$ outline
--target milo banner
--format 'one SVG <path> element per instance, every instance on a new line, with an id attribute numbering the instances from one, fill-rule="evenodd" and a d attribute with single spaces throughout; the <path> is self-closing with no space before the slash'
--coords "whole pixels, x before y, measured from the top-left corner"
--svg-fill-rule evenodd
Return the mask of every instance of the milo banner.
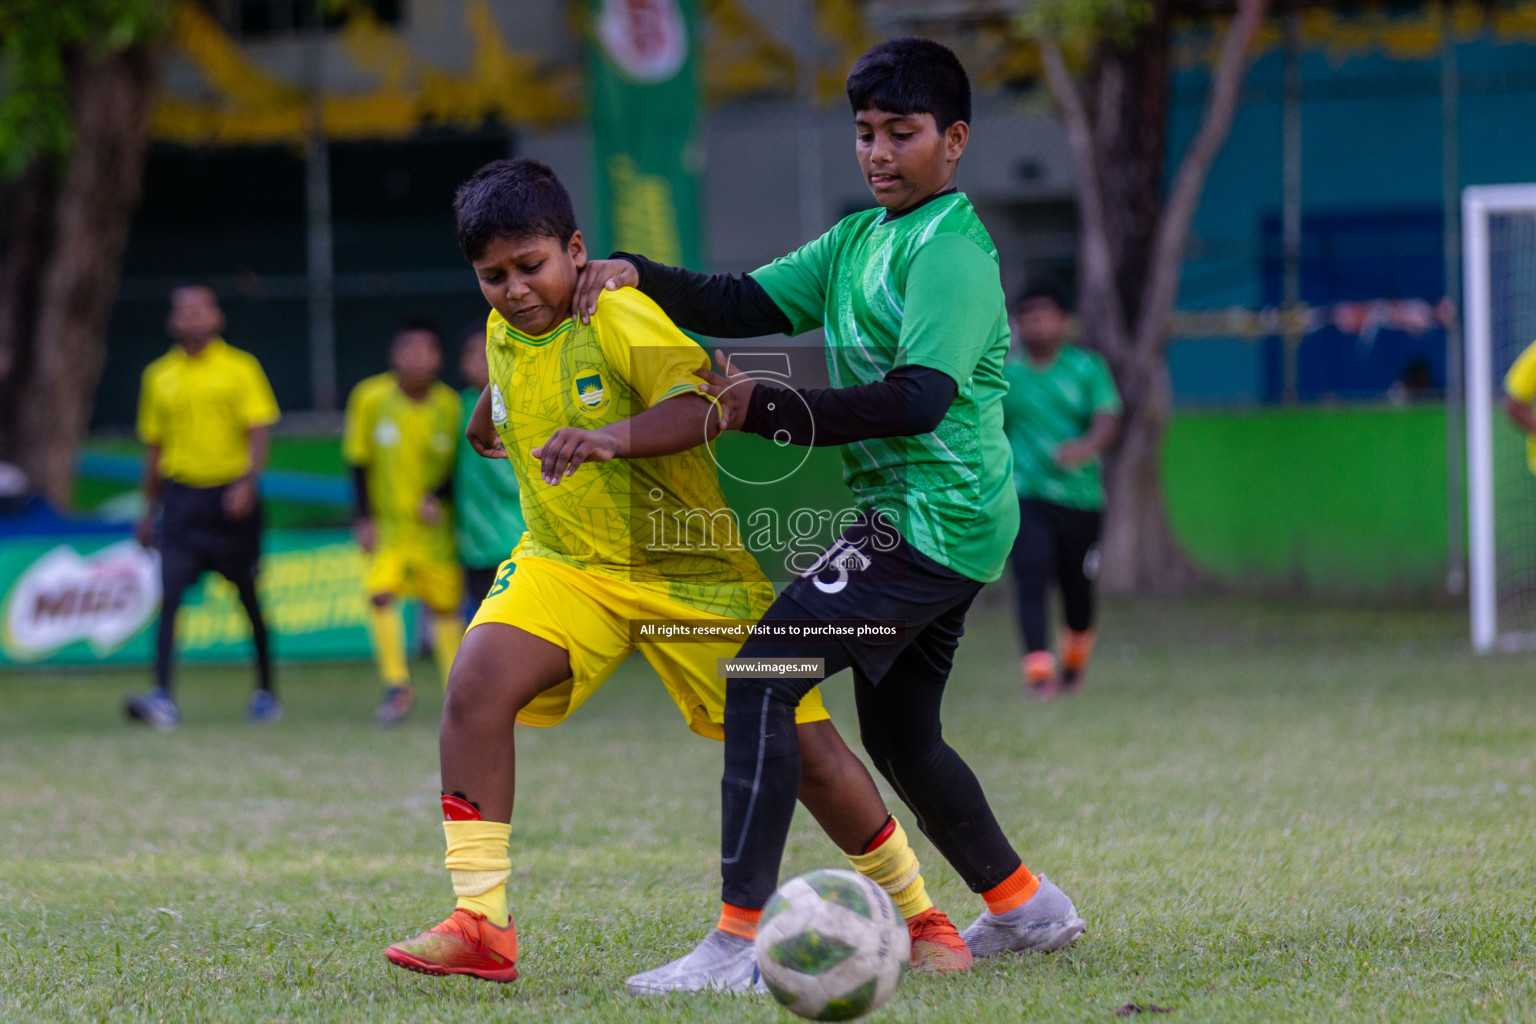
<path id="1" fill-rule="evenodd" d="M 125 535 L 7 537 L 0 545 L 0 664 L 146 663 L 152 659 L 160 598 L 158 556 Z M 367 605 L 363 584 L 364 558 L 345 530 L 271 531 L 264 538 L 259 589 L 276 656 L 285 660 L 368 656 Z M 178 647 L 182 657 L 194 660 L 247 660 L 251 656 L 249 624 L 232 585 L 215 574 L 207 574 L 186 595 L 178 620 Z"/>
<path id="2" fill-rule="evenodd" d="M 604 257 L 611 248 L 638 253 L 668 264 L 700 268 L 697 176 L 701 160 L 695 124 L 697 95 L 695 49 L 699 42 L 692 0 L 592 0 L 589 83 L 595 150 L 594 184 L 596 222 L 587 239 L 593 254 Z"/>

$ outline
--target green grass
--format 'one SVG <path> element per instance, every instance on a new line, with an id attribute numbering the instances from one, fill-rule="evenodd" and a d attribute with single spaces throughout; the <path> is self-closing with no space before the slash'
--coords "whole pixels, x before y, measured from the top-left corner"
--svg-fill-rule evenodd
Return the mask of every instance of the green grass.
<path id="1" fill-rule="evenodd" d="M 996 601 L 975 612 L 947 703 L 947 734 L 977 770 L 1027 861 L 1073 894 L 1091 929 L 1074 949 L 1051 957 L 985 962 L 969 977 L 908 977 L 880 1019 L 895 1021 L 1109 1021 L 1126 1002 L 1176 1007 L 1169 1021 L 1510 1021 L 1536 1018 L 1536 662 L 1469 657 L 1460 614 L 1202 600 L 1181 605 L 1111 604 L 1088 691 L 1043 707 L 1019 702 L 1012 629 Z M 245 673 L 195 668 L 185 672 L 184 727 L 164 737 L 119 722 L 116 702 L 138 673 L 7 673 L 0 684 L 0 1017 L 7 1020 L 200 1021 L 789 1020 L 770 1001 L 709 996 L 639 1002 L 621 994 L 623 977 L 684 952 L 714 911 L 719 747 L 689 735 L 644 665 L 633 661 L 574 720 L 555 730 L 522 730 L 511 895 L 522 933 L 524 977 L 512 986 L 419 977 L 385 967 L 382 947 L 438 920 L 450 905 L 436 811 L 436 726 L 429 712 L 389 734 L 369 725 L 375 687 L 365 666 L 292 666 L 283 673 L 289 718 L 262 730 L 242 724 Z M 980 904 L 919 838 L 931 890 L 964 926 Z M 801 816 L 788 851 L 785 876 L 841 859 Z M 832 683 L 828 703 L 852 735 L 847 686 Z"/>

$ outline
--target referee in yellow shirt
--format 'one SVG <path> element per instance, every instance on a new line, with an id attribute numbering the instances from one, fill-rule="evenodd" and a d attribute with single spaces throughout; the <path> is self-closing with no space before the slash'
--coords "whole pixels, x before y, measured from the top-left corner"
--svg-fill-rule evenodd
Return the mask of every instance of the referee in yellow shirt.
<path id="1" fill-rule="evenodd" d="M 129 696 L 125 708 L 129 717 L 167 731 L 179 724 L 180 713 L 172 692 L 176 615 L 185 592 L 206 571 L 218 572 L 234 584 L 252 627 L 259 681 L 247 711 L 252 722 L 272 722 L 281 716 L 282 706 L 274 694 L 268 634 L 256 592 L 262 521 L 256 478 L 267 458 L 270 427 L 280 418 L 274 395 L 261 366 L 252 355 L 230 346 L 219 336 L 226 323 L 213 290 L 199 284 L 174 289 L 167 329 L 176 344 L 143 372 L 137 431 L 146 448 L 143 486 L 148 508 L 136 531 L 141 544 L 160 549 L 162 605 L 157 638 L 154 691 Z"/>

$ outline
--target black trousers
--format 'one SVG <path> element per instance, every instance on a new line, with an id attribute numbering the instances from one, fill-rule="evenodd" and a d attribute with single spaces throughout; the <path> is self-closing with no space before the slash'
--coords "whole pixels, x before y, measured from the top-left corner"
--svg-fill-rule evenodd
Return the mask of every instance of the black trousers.
<path id="1" fill-rule="evenodd" d="M 269 636 L 259 604 L 256 588 L 262 526 L 261 504 L 243 519 L 231 519 L 224 513 L 223 500 L 227 486 L 196 488 L 168 481 L 163 490 L 162 513 L 157 532 L 157 544 L 161 558 L 162 605 L 158 624 L 155 675 L 158 687 L 170 691 L 175 663 L 175 619 L 185 593 L 207 570 L 221 574 L 236 587 L 240 602 L 250 619 L 260 688 L 270 690 L 273 684 Z"/>
<path id="2" fill-rule="evenodd" d="M 1098 543 L 1102 521 L 1101 511 L 1074 508 L 1034 499 L 1020 500 L 1020 527 L 1012 548 L 1011 561 L 1019 626 L 1027 651 L 1049 650 L 1050 638 L 1047 623 L 1047 596 L 1052 581 L 1058 585 L 1062 596 L 1065 623 L 1070 630 L 1081 632 L 1093 627 L 1095 604 L 1094 583 L 1098 574 Z"/>
<path id="3" fill-rule="evenodd" d="M 976 893 L 991 889 L 1017 870 L 1022 862 L 1000 829 L 974 773 L 943 739 L 940 706 L 967 611 L 982 584 L 946 569 L 899 538 L 896 547 L 882 551 L 863 527 L 852 528 L 776 600 L 738 658 L 824 658 L 826 676 L 852 667 L 861 739 L 874 764 L 913 813 L 916 824 Z M 722 782 L 722 897 L 727 904 L 760 909 L 774 890 L 799 787 L 799 742 L 793 715 L 800 700 L 818 680 L 766 677 L 729 679 L 725 715 L 725 770 Z M 799 623 L 851 625 L 861 623 L 882 623 L 900 630 L 891 640 L 793 640 L 772 636 Z"/>

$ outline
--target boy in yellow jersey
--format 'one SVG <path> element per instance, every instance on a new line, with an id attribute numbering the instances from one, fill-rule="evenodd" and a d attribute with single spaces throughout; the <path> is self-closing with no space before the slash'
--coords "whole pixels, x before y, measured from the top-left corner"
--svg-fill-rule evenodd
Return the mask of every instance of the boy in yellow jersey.
<path id="1" fill-rule="evenodd" d="M 665 643 L 642 639 L 645 623 L 706 623 L 723 627 L 755 621 L 773 600 L 773 588 L 740 543 L 707 535 L 721 520 L 688 511 L 730 513 L 704 442 L 719 432 L 718 416 L 696 375 L 708 358 L 636 290 L 604 294 L 589 324 L 569 316 L 577 275 L 587 256 L 567 194 L 549 167 L 522 159 L 489 163 L 461 188 L 456 199 L 460 242 L 493 309 L 486 333 L 491 380 L 471 419 L 468 436 L 481 454 L 509 459 L 519 478 L 527 534 L 472 621 L 449 679 L 440 742 L 447 858 L 459 906 L 448 919 L 426 933 L 388 948 L 386 958 L 398 966 L 434 975 L 465 974 L 502 983 L 516 979 L 517 942 L 506 897 L 515 768 L 513 721 L 553 727 L 583 703 L 636 648 L 655 668 L 692 731 L 721 739 L 726 684 L 717 677 L 717 660 L 733 656 L 740 641 Z M 817 690 L 810 688 L 794 715 L 802 753 L 799 798 L 854 865 L 890 892 L 914 933 L 913 964 L 919 970 L 963 970 L 971 956 L 948 919 L 928 898 L 915 856 L 868 775 L 831 725 Z M 712 988 L 760 991 L 752 953 L 752 921 L 723 917 L 711 938 Z M 649 537 L 658 515 L 670 524 L 664 544 Z"/>
<path id="2" fill-rule="evenodd" d="M 129 717 L 163 730 L 174 729 L 181 717 L 172 693 L 175 618 L 184 593 L 206 570 L 220 573 L 234 585 L 251 624 L 259 679 L 247 710 L 251 722 L 273 722 L 282 716 L 282 706 L 273 689 L 270 648 L 256 590 L 262 520 L 257 478 L 266 460 L 270 428 L 279 418 L 278 408 L 266 375 L 254 357 L 229 345 L 219 336 L 225 322 L 214 292 L 204 285 L 187 285 L 173 290 L 167 328 L 177 345 L 144 370 L 137 427 L 146 448 L 144 487 L 147 510 L 136 531 L 141 544 L 160 548 L 162 601 L 155 660 L 156 689 L 129 697 L 124 708 Z"/>
<path id="3" fill-rule="evenodd" d="M 342 454 L 353 469 L 356 506 L 354 530 L 358 543 L 371 556 L 366 583 L 371 602 L 370 635 L 385 694 L 376 714 L 381 725 L 397 724 L 409 713 L 415 698 L 407 667 L 404 622 L 397 598 L 414 595 L 434 614 L 434 652 L 445 682 L 463 630 L 457 614 L 463 587 L 462 570 L 456 561 L 449 509 L 455 447 L 462 414 L 458 394 L 436 378 L 442 362 L 440 336 L 428 322 L 411 320 L 401 323 L 391 343 L 389 372 L 363 380 L 351 393 L 347 407 Z"/>

